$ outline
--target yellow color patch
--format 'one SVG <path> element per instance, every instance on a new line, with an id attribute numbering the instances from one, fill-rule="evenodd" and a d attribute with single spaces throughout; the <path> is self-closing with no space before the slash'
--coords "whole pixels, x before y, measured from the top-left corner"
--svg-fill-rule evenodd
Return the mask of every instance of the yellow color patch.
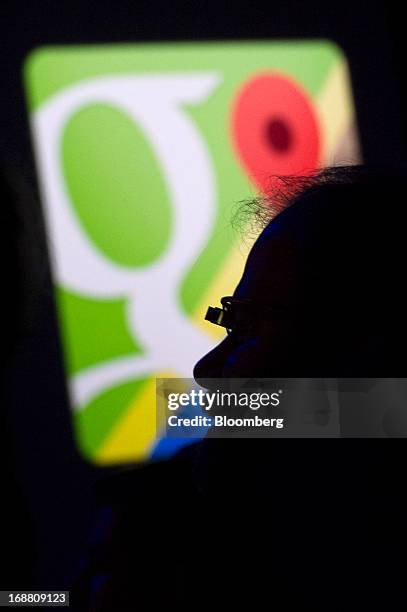
<path id="1" fill-rule="evenodd" d="M 116 462 L 122 463 L 142 460 L 148 457 L 156 440 L 156 377 L 152 377 L 147 381 L 143 390 L 129 406 L 127 410 L 96 454 L 96 461 L 101 464 L 110 464 Z M 157 378 L 174 378 L 177 376 L 172 372 L 158 373 Z"/>

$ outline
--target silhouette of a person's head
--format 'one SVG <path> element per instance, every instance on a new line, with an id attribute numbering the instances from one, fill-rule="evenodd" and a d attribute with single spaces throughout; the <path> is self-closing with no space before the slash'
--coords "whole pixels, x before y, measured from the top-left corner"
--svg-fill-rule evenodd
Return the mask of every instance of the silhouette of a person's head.
<path id="1" fill-rule="evenodd" d="M 361 166 L 328 169 L 305 181 L 302 190 L 298 192 L 300 181 L 294 180 L 292 185 L 296 190 L 291 197 L 285 195 L 285 205 L 273 219 L 273 196 L 257 199 L 257 213 L 265 226 L 250 252 L 243 275 L 234 293 L 234 301 L 226 307 L 233 310 L 233 323 L 226 338 L 195 365 L 194 375 L 197 380 L 227 377 L 314 376 L 402 376 L 402 357 L 406 344 L 405 240 L 406 204 L 404 200 L 405 180 L 402 173 L 388 170 L 373 170 Z"/>

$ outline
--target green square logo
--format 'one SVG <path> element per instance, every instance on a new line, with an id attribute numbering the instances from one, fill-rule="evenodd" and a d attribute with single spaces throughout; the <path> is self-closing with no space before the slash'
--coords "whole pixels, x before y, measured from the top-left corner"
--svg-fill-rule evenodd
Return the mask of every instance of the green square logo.
<path id="1" fill-rule="evenodd" d="M 230 225 L 231 208 L 238 201 L 264 190 L 272 174 L 304 174 L 327 164 L 359 162 L 358 140 L 346 61 L 340 50 L 329 41 L 318 41 L 151 44 L 113 45 L 40 48 L 29 56 L 25 65 L 25 81 L 38 173 L 42 192 L 73 413 L 79 446 L 86 457 L 101 464 L 141 459 L 151 454 L 160 435 L 155 422 L 155 377 L 164 376 L 191 378 L 194 362 L 212 347 L 220 333 L 203 320 L 207 305 L 230 293 L 239 280 L 246 255 Z"/>

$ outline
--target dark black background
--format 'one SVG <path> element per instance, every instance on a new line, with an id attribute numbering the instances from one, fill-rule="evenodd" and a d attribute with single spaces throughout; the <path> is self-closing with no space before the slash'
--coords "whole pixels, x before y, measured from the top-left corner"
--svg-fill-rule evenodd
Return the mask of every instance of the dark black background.
<path id="1" fill-rule="evenodd" d="M 404 57 L 406 34 L 401 10 L 395 3 L 373 2 L 309 2 L 279 1 L 234 3 L 230 2 L 125 2 L 101 0 L 97 2 L 30 1 L 3 3 L 0 12 L 1 34 L 0 163 L 20 175 L 28 190 L 35 192 L 35 178 L 26 116 L 21 74 L 24 58 L 35 47 L 50 44 L 103 43 L 149 41 L 296 38 L 328 38 L 338 43 L 347 55 L 351 71 L 364 159 L 368 163 L 405 164 L 407 160 L 406 83 Z M 35 587 L 65 589 L 79 564 L 85 544 L 92 510 L 91 485 L 102 472 L 85 464 L 76 452 L 71 429 L 52 294 L 46 263 L 39 205 L 33 197 L 32 223 L 36 228 L 33 240 L 40 246 L 26 266 L 45 265 L 45 272 L 32 286 L 33 297 L 30 315 L 10 356 L 3 389 L 3 407 L 8 420 L 7 439 L 16 462 L 16 479 L 30 518 L 34 535 Z M 10 261 L 3 261 L 4 279 L 14 264 Z M 2 301 L 9 299 L 6 289 Z M 20 550 L 21 558 L 29 552 Z"/>

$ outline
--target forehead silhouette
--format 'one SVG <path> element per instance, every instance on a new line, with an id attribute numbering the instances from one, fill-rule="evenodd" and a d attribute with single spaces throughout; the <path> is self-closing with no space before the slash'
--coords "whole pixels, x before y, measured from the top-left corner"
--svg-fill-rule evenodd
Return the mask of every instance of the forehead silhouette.
<path id="1" fill-rule="evenodd" d="M 300 285 L 310 298 L 321 299 L 321 295 L 331 300 L 330 307 L 343 307 L 351 301 L 355 310 L 362 310 L 369 306 L 369 316 L 376 316 L 380 309 L 382 315 L 390 312 L 390 302 L 396 301 L 399 306 L 392 304 L 393 312 L 400 311 L 399 307 L 405 300 L 402 295 L 405 264 L 405 244 L 406 206 L 404 202 L 405 180 L 403 176 L 384 172 L 377 173 L 353 170 L 348 182 L 337 182 L 333 176 L 324 183 L 313 185 L 297 196 L 264 228 L 249 255 L 244 275 L 236 291 L 237 294 L 275 294 L 279 286 L 287 296 L 289 283 Z M 386 289 L 383 293 L 377 289 L 385 283 Z"/>

